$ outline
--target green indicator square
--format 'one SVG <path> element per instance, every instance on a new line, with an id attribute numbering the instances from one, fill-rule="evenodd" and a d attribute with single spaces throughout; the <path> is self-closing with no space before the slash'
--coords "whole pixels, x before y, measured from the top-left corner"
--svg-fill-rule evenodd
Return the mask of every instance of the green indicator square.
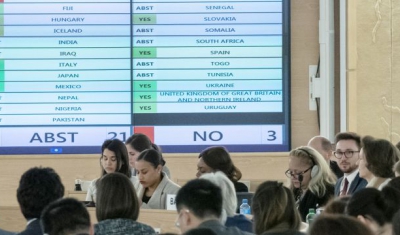
<path id="1" fill-rule="evenodd" d="M 134 102 L 137 103 L 152 102 L 156 102 L 157 100 L 157 92 L 136 92 L 138 91 L 134 92 Z"/>
<path id="2" fill-rule="evenodd" d="M 4 3 L 0 3 L 0 14 L 2 14 L 1 18 L 2 17 L 5 17 L 3 16 L 4 12 Z"/>
<path id="3" fill-rule="evenodd" d="M 157 81 L 133 81 L 133 90 L 136 91 L 140 92 L 147 91 L 156 91 L 157 89 Z"/>
<path id="4" fill-rule="evenodd" d="M 156 24 L 156 14 L 135 14 L 133 17 L 133 24 Z"/>
<path id="5" fill-rule="evenodd" d="M 133 49 L 133 57 L 136 58 L 156 58 L 157 56 L 157 48 L 151 47 L 137 47 Z"/>
<path id="6" fill-rule="evenodd" d="M 4 36 L 4 25 L 0 25 L 0 36 Z"/>
<path id="7" fill-rule="evenodd" d="M 0 15 L 0 27 L 3 27 L 4 25 L 4 15 Z"/>
<path id="8" fill-rule="evenodd" d="M 134 103 L 134 113 L 157 113 L 157 104 L 155 103 Z"/>

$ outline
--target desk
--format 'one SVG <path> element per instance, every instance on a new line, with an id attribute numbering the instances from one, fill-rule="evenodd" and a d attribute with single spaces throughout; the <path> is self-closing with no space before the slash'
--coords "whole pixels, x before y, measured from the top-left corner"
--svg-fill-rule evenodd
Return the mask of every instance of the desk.
<path id="1" fill-rule="evenodd" d="M 86 191 L 74 191 L 68 190 L 70 191 L 67 191 L 66 197 L 69 197 L 74 198 L 80 201 L 85 201 L 87 193 Z"/>
<path id="2" fill-rule="evenodd" d="M 145 209 L 141 209 L 139 215 L 138 221 L 142 223 L 146 224 L 154 228 L 160 228 L 162 233 L 180 233 L 179 229 L 175 227 L 175 222 L 177 215 L 176 211 L 159 210 Z M 21 212 L 20 211 L 19 207 L 7 206 L 2 206 L 0 209 L 0 228 L 10 231 L 16 231 L 14 232 L 22 231 L 26 226 L 26 221 Z M 97 223 L 95 208 L 89 207 L 91 208 L 87 208 L 90 215 L 92 224 Z"/>

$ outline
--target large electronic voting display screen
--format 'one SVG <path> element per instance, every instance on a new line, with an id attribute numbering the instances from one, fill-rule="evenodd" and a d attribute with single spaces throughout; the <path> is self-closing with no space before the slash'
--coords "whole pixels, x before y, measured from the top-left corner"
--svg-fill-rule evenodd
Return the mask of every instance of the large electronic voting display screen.
<path id="1" fill-rule="evenodd" d="M 124 140 L 134 133 L 139 132 L 147 134 L 166 152 L 198 152 L 209 145 L 224 145 L 232 152 L 288 151 L 290 147 L 290 122 L 289 85 L 290 79 L 289 36 L 289 1 L 267 0 L 136 0 L 132 1 L 122 0 L 0 0 L 0 154 L 97 153 L 104 139 L 117 138 Z"/>

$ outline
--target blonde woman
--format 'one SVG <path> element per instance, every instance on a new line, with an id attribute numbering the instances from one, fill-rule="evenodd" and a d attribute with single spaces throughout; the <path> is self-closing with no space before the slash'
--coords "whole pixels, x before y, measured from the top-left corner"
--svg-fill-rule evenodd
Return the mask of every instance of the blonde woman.
<path id="1" fill-rule="evenodd" d="M 289 168 L 285 173 L 288 178 L 290 178 L 290 187 L 295 196 L 297 205 L 303 221 L 305 220 L 310 208 L 317 208 L 325 205 L 334 194 L 334 187 L 336 179 L 325 159 L 315 149 L 306 146 L 302 146 L 291 151 L 289 155 Z"/>

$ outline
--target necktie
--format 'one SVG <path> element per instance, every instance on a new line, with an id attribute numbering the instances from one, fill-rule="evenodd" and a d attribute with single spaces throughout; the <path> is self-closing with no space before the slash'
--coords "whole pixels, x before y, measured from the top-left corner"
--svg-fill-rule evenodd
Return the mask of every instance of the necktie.
<path id="1" fill-rule="evenodd" d="M 344 183 L 343 188 L 340 194 L 340 196 L 344 196 L 347 195 L 348 185 L 349 182 L 348 182 L 347 178 L 344 178 Z"/>

